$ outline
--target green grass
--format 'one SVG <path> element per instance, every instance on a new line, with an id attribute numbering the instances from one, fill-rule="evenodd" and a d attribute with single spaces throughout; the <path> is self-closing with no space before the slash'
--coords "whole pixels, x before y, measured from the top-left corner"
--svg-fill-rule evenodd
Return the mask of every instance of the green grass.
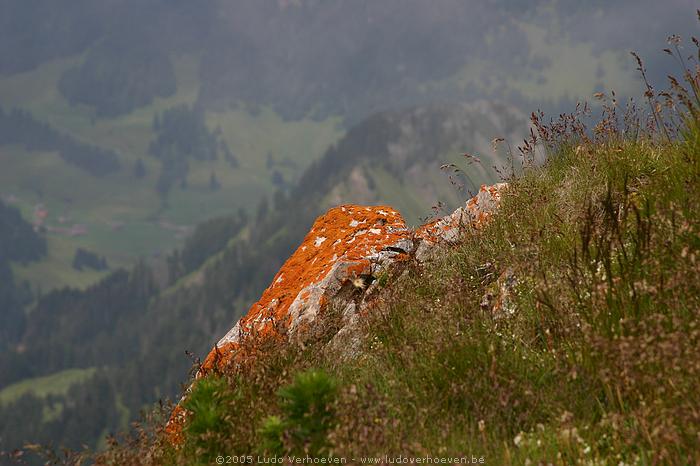
<path id="1" fill-rule="evenodd" d="M 224 139 L 235 154 L 241 158 L 242 167 L 256 173 L 266 173 L 266 157 L 270 152 L 283 175 L 300 175 L 299 168 L 307 166 L 330 146 L 341 138 L 344 132 L 341 126 L 341 117 L 332 117 L 320 122 L 308 119 L 297 121 L 285 121 L 268 107 L 262 107 L 257 114 L 252 115 L 241 109 L 225 112 L 212 112 L 207 114 L 207 122 L 210 128 L 222 128 Z M 284 166 L 284 159 L 288 159 L 296 165 L 296 169 Z"/>
<path id="2" fill-rule="evenodd" d="M 13 264 L 13 270 L 18 282 L 27 281 L 35 287 L 39 287 L 42 292 L 46 292 L 52 289 L 67 286 L 85 288 L 104 277 L 109 271 L 94 271 L 90 269 L 77 270 L 72 267 L 72 263 L 76 247 L 82 243 L 68 238 L 50 236 L 47 241 L 48 251 L 47 257 L 41 261 L 25 265 Z M 110 262 L 110 266 L 119 265 Z"/>
<path id="3" fill-rule="evenodd" d="M 39 397 L 45 397 L 49 395 L 61 395 L 66 394 L 69 388 L 73 385 L 84 381 L 90 378 L 95 372 L 96 368 L 87 368 L 83 369 L 70 369 L 62 371 L 46 376 L 29 379 L 10 385 L 0 391 L 0 404 L 10 403 L 27 393 L 31 393 Z"/>
<path id="4" fill-rule="evenodd" d="M 546 165 L 526 168 L 510 185 L 494 218 L 482 229 L 466 232 L 459 244 L 439 251 L 431 261 L 398 265 L 385 280 L 355 336 L 362 340 L 361 355 L 348 359 L 343 346 L 327 346 L 342 322 L 332 304 L 296 346 L 262 339 L 252 344 L 258 349 L 249 363 L 230 367 L 211 381 L 209 402 L 200 396 L 184 429 L 185 444 L 200 447 L 175 449 L 162 435 L 156 443 L 144 439 L 135 450 L 139 458 L 148 454 L 152 464 L 191 464 L 219 450 L 245 454 L 291 453 L 318 443 L 317 438 L 291 439 L 288 406 L 276 393 L 290 393 L 300 375 L 316 368 L 328 374 L 337 390 L 318 410 L 332 414 L 321 434 L 323 446 L 335 456 L 349 458 L 384 455 L 455 457 L 474 455 L 491 464 L 689 464 L 698 463 L 700 347 L 700 126 L 689 118 L 684 140 L 624 139 L 616 130 L 594 142 L 561 133 L 545 141 L 550 152 Z M 104 454 L 103 461 L 130 454 L 116 446 Z"/>
<path id="5" fill-rule="evenodd" d="M 630 464 L 645 456 L 677 461 L 692 454 L 693 429 L 683 411 L 699 403 L 691 388 L 698 369 L 696 321 L 700 291 L 692 260 L 677 262 L 685 248 L 687 257 L 697 250 L 698 206 L 687 202 L 698 195 L 697 189 L 684 193 L 678 188 L 697 178 L 697 160 L 689 165 L 679 148 L 666 147 L 661 156 L 649 147 L 631 145 L 616 154 L 597 149 L 594 158 L 581 160 L 572 152 L 562 153 L 543 170 L 535 170 L 514 183 L 495 222 L 480 234 L 466 238 L 462 246 L 438 259 L 434 264 L 394 285 L 378 318 L 369 322 L 370 347 L 361 368 L 340 368 L 348 383 L 379 385 L 378 402 L 386 402 L 404 426 L 383 439 L 385 449 L 410 452 L 415 441 L 430 452 L 443 447 L 449 452 L 481 450 L 491 462 L 523 464 L 525 460 L 569 463 L 591 459 L 606 464 L 622 460 Z M 478 304 L 496 278 L 509 269 L 520 282 L 511 298 L 516 315 L 496 320 Z M 587 205 L 601 211 L 610 189 L 616 206 L 633 211 L 632 204 L 649 198 L 653 211 L 621 224 L 622 236 L 615 240 L 614 228 L 587 216 Z M 597 264 L 610 264 L 614 288 L 605 288 L 606 279 L 588 275 L 572 262 L 577 253 L 582 260 L 582 230 L 593 225 L 600 241 Z M 686 236 L 675 237 L 667 223 L 673 216 L 690 226 Z M 657 354 L 665 347 L 669 363 L 677 369 L 662 369 Z M 640 234 L 650 226 L 651 243 L 643 243 Z M 348 420 L 356 421 L 358 415 L 347 412 Z M 492 270 L 484 275 L 485 264 L 492 264 Z M 625 259 L 620 244 L 628 245 Z M 617 380 L 624 371 L 634 372 Z M 362 447 L 372 448 L 369 438 Z M 432 423 L 430 419 L 450 419 Z"/>

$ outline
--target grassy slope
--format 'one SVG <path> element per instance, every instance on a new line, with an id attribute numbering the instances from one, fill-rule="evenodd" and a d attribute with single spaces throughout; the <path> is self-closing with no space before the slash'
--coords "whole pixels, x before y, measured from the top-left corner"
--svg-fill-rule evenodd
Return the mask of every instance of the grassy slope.
<path id="1" fill-rule="evenodd" d="M 15 269 L 20 279 L 26 279 L 44 291 L 64 285 L 87 286 L 103 274 L 73 271 L 70 266 L 76 247 L 86 247 L 106 256 L 111 266 L 127 266 L 140 256 L 166 251 L 178 245 L 184 236 L 183 232 L 161 227 L 155 219 L 163 219 L 175 225 L 188 227 L 212 217 L 255 206 L 262 196 L 274 192 L 265 162 L 268 152 L 279 162 L 287 157 L 295 164 L 278 168 L 290 182 L 313 160 L 342 135 L 337 117 L 320 122 L 305 120 L 288 123 L 267 108 L 254 116 L 243 109 L 207 114 L 207 122 L 212 129 L 221 127 L 224 138 L 240 161 L 240 167 L 234 170 L 223 160 L 192 163 L 186 192 L 176 189 L 172 192 L 167 209 L 162 209 L 155 187 L 160 165 L 146 153 L 152 137 L 151 124 L 154 114 L 175 105 L 194 103 L 198 91 L 197 68 L 194 58 L 186 56 L 174 60 L 179 89 L 175 96 L 157 99 L 150 105 L 118 118 L 95 120 L 93 111 L 85 106 L 72 106 L 57 92 L 56 83 L 65 70 L 79 62 L 80 57 L 51 61 L 30 72 L 0 78 L 0 101 L 5 108 L 17 106 L 33 112 L 34 116 L 83 141 L 120 151 L 123 169 L 118 173 L 99 180 L 65 163 L 53 153 L 30 153 L 19 147 L 1 146 L 0 196 L 15 195 L 26 218 L 31 219 L 34 205 L 41 202 L 50 210 L 48 224 L 57 225 L 58 216 L 69 217 L 68 224 L 79 223 L 87 226 L 90 235 L 82 237 L 49 236 L 49 256 L 46 261 Z M 147 168 L 147 176 L 141 180 L 134 179 L 130 171 L 136 158 L 142 158 Z M 214 193 L 209 188 L 209 176 L 215 171 L 222 188 Z"/>
<path id="2" fill-rule="evenodd" d="M 332 313 L 303 349 L 286 345 L 255 361 L 255 367 L 229 373 L 223 389 L 203 385 L 199 407 L 209 414 L 194 426 L 182 450 L 145 444 L 158 461 L 193 464 L 221 451 L 260 452 L 273 448 L 261 431 L 266 416 L 277 414 L 284 421 L 268 421 L 268 432 L 281 425 L 293 430 L 294 422 L 275 393 L 301 371 L 317 366 L 327 371 L 338 383 L 332 426 L 326 434 L 327 446 L 338 456 L 380 455 L 386 452 L 415 456 L 483 455 L 490 464 L 539 462 L 605 464 L 691 463 L 697 461 L 698 407 L 697 379 L 700 374 L 700 330 L 697 323 L 700 306 L 700 132 L 694 132 L 690 142 L 655 145 L 642 142 L 593 145 L 576 149 L 563 146 L 543 168 L 530 170 L 513 182 L 494 221 L 422 267 L 409 267 L 404 274 L 389 281 L 363 328 L 365 346 L 361 358 L 340 363 L 338 356 L 323 349 L 335 326 Z M 497 277 L 509 270 L 518 278 L 507 305 L 514 314 L 497 319 L 480 304 L 486 292 L 498 293 Z M 127 463 L 129 455 L 115 448 L 109 454 Z M 281 448 L 302 448 L 291 436 Z"/>
<path id="3" fill-rule="evenodd" d="M 696 419 L 690 412 L 700 401 L 691 389 L 698 374 L 698 333 L 696 324 L 700 295 L 697 270 L 698 198 L 699 153 L 666 146 L 662 152 L 645 146 L 629 145 L 619 149 L 599 147 L 591 155 L 565 150 L 544 169 L 535 171 L 515 182 L 495 223 L 418 273 L 413 273 L 389 291 L 381 317 L 368 324 L 371 344 L 366 360 L 357 368 L 340 368 L 339 376 L 348 383 L 379 385 L 377 398 L 401 419 L 396 433 L 382 439 L 392 451 L 461 453 L 478 451 L 491 462 L 523 464 L 526 460 L 572 463 L 589 459 L 605 464 L 666 457 L 678 461 L 693 453 Z M 485 293 L 496 290 L 495 278 L 510 269 L 520 282 L 512 298 L 513 318 L 494 320 L 478 306 Z M 612 193 L 611 207 L 626 217 L 618 237 L 612 222 L 605 224 L 607 192 Z M 597 247 L 583 248 L 586 227 L 599 242 Z M 373 450 L 371 438 L 363 446 Z"/>

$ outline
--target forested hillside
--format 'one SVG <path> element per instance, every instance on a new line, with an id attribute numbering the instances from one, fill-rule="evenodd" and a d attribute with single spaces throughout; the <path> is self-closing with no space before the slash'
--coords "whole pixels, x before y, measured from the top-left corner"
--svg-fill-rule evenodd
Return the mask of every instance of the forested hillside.
<path id="1" fill-rule="evenodd" d="M 33 229 L 31 225 L 24 220 L 17 209 L 0 201 L 0 353 L 6 351 L 12 344 L 16 342 L 24 329 L 25 319 L 24 306 L 31 301 L 32 295 L 29 285 L 25 283 L 21 283 L 15 278 L 11 267 L 12 263 L 27 263 L 41 259 L 46 253 L 46 240 Z"/>

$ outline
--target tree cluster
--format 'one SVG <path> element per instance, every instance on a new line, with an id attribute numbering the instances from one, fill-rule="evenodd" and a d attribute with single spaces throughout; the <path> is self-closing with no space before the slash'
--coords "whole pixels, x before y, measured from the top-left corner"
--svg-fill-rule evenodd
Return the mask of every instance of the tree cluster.
<path id="1" fill-rule="evenodd" d="M 23 329 L 25 321 L 24 307 L 31 299 L 31 292 L 27 283 L 17 284 L 11 268 L 11 262 L 26 263 L 37 260 L 45 256 L 47 249 L 45 238 L 34 231 L 33 227 L 23 219 L 19 211 L 15 208 L 0 202 L 0 351 L 4 350 L 17 340 Z"/>
<path id="2" fill-rule="evenodd" d="M 106 40 L 90 51 L 82 64 L 66 71 L 61 77 L 58 87 L 61 93 L 73 104 L 85 104 L 95 108 L 97 115 L 103 117 L 113 117 L 128 113 L 137 108 L 149 104 L 157 97 L 166 97 L 174 94 L 177 86 L 173 67 L 167 55 L 157 50 L 147 42 L 143 42 L 133 47 L 126 47 L 118 40 Z"/>
<path id="3" fill-rule="evenodd" d="M 76 166 L 94 176 L 106 176 L 120 169 L 119 157 L 116 152 L 80 142 L 69 135 L 60 132 L 46 123 L 37 120 L 29 113 L 23 110 L 14 108 L 6 112 L 0 105 L 0 145 L 7 144 L 15 144 L 22 145 L 31 151 L 56 151 L 62 159 L 68 163 Z"/>
<path id="4" fill-rule="evenodd" d="M 185 105 L 181 105 L 169 109 L 155 116 L 153 122 L 153 129 L 156 134 L 156 139 L 152 141 L 149 147 L 149 154 L 161 161 L 161 171 L 157 184 L 157 190 L 161 195 L 166 196 L 173 184 L 178 183 L 185 188 L 190 160 L 201 161 L 216 160 L 221 153 L 232 166 L 237 166 L 237 160 L 221 137 L 219 131 L 211 131 L 207 128 L 204 114 L 201 110 Z"/>
<path id="5" fill-rule="evenodd" d="M 109 269 L 105 256 L 100 256 L 95 253 L 82 248 L 77 248 L 72 265 L 73 268 L 80 271 L 84 268 L 88 268 L 98 271 Z"/>

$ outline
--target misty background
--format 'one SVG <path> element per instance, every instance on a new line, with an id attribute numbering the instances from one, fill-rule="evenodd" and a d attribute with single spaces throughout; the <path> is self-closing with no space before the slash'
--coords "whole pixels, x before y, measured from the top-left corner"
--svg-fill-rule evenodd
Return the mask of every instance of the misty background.
<path id="1" fill-rule="evenodd" d="M 662 52 L 669 34 L 698 35 L 694 1 L 557 1 L 359 0 L 355 1 L 287 0 L 194 1 L 190 0 L 0 0 L 0 451 L 10 452 L 28 442 L 103 447 L 105 436 L 123 429 L 159 399 L 176 398 L 192 364 L 184 350 L 200 357 L 248 309 L 321 212 L 338 203 L 394 204 L 415 225 L 440 202 L 448 212 L 466 199 L 469 190 L 498 179 L 497 167 L 507 163 L 505 151 L 491 151 L 491 139 L 504 136 L 515 148 L 528 129 L 528 114 L 540 108 L 550 115 L 572 110 L 578 100 L 592 100 L 594 92 L 615 90 L 620 101 L 643 94 L 631 49 L 643 56 L 652 85 L 662 88 L 667 74 L 677 71 L 673 60 Z M 440 166 L 449 162 L 461 165 L 463 192 L 452 185 Z M 483 163 L 467 165 L 460 153 L 478 154 Z"/>

